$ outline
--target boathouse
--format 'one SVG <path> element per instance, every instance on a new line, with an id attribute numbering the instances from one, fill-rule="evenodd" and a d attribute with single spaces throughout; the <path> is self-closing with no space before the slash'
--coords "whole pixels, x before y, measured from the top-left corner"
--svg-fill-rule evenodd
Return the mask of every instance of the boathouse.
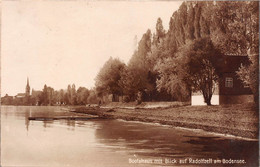
<path id="1" fill-rule="evenodd" d="M 236 73 L 241 65 L 247 65 L 250 63 L 248 57 L 249 56 L 247 56 L 228 55 L 224 61 L 224 65 L 221 71 L 218 82 L 214 84 L 215 90 L 212 97 L 211 102 L 212 105 L 231 104 L 235 104 L 253 102 L 254 98 L 251 90 L 248 86 L 243 84 Z M 207 105 L 204 101 L 203 95 L 199 92 L 192 92 L 191 103 L 191 105 Z"/>

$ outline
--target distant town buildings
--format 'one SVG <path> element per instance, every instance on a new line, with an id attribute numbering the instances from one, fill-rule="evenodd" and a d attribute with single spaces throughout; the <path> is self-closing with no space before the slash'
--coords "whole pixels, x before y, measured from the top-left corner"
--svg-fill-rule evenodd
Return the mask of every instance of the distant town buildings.
<path id="1" fill-rule="evenodd" d="M 27 83 L 25 88 L 25 92 L 23 93 L 16 93 L 18 94 L 14 96 L 10 96 L 7 94 L 3 97 L 1 99 L 1 104 L 10 105 L 29 105 L 30 101 L 29 103 L 30 97 L 30 90 L 29 79 L 27 76 Z"/>
<path id="2" fill-rule="evenodd" d="M 19 93 L 14 97 L 17 98 L 24 98 L 30 96 L 30 89 L 29 80 L 27 76 L 27 83 L 25 89 L 25 93 Z"/>
<path id="3" fill-rule="evenodd" d="M 27 76 L 27 83 L 25 91 L 25 96 L 30 96 L 30 89 L 29 80 Z"/>
<path id="4" fill-rule="evenodd" d="M 1 98 L 1 104 L 11 105 L 14 99 L 14 97 L 13 96 L 9 96 L 7 93 L 5 96 Z"/>

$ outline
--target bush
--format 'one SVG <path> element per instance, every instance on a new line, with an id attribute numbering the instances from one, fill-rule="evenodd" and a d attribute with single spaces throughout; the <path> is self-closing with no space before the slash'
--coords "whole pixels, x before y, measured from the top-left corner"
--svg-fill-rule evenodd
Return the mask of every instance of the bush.
<path id="1" fill-rule="evenodd" d="M 130 97 L 128 96 L 124 96 L 123 98 L 123 102 L 127 103 L 130 102 Z"/>

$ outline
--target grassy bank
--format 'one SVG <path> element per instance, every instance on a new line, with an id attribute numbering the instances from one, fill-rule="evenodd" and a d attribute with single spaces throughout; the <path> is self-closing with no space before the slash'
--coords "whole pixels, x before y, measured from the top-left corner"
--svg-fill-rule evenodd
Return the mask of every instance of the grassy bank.
<path id="1" fill-rule="evenodd" d="M 122 103 L 124 102 L 110 102 L 112 103 L 105 104 L 100 107 L 103 108 L 114 108 L 131 109 L 147 109 L 170 108 L 174 107 L 185 106 L 190 105 L 190 102 L 142 102 L 141 104 L 137 105 L 136 102 Z"/>
<path id="2" fill-rule="evenodd" d="M 252 104 L 225 105 L 223 106 L 200 106 L 174 105 L 169 107 L 163 108 L 147 108 L 138 106 L 133 109 L 125 108 L 119 105 L 111 104 L 104 107 L 106 108 L 84 107 L 76 107 L 74 111 L 75 112 L 98 115 L 104 118 L 110 118 L 128 120 L 134 121 L 151 122 L 158 123 L 166 125 L 171 125 L 177 127 L 181 127 L 197 129 L 202 129 L 206 131 L 233 135 L 250 138 L 258 138 L 258 114 L 256 114 L 256 107 Z"/>

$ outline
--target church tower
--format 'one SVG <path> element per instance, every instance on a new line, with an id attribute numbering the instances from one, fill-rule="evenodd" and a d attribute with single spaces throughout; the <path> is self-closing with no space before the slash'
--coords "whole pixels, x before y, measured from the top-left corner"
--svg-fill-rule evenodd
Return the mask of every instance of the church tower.
<path id="1" fill-rule="evenodd" d="M 30 96 L 30 91 L 29 80 L 27 76 L 27 83 L 25 91 L 25 94 L 26 96 Z"/>

